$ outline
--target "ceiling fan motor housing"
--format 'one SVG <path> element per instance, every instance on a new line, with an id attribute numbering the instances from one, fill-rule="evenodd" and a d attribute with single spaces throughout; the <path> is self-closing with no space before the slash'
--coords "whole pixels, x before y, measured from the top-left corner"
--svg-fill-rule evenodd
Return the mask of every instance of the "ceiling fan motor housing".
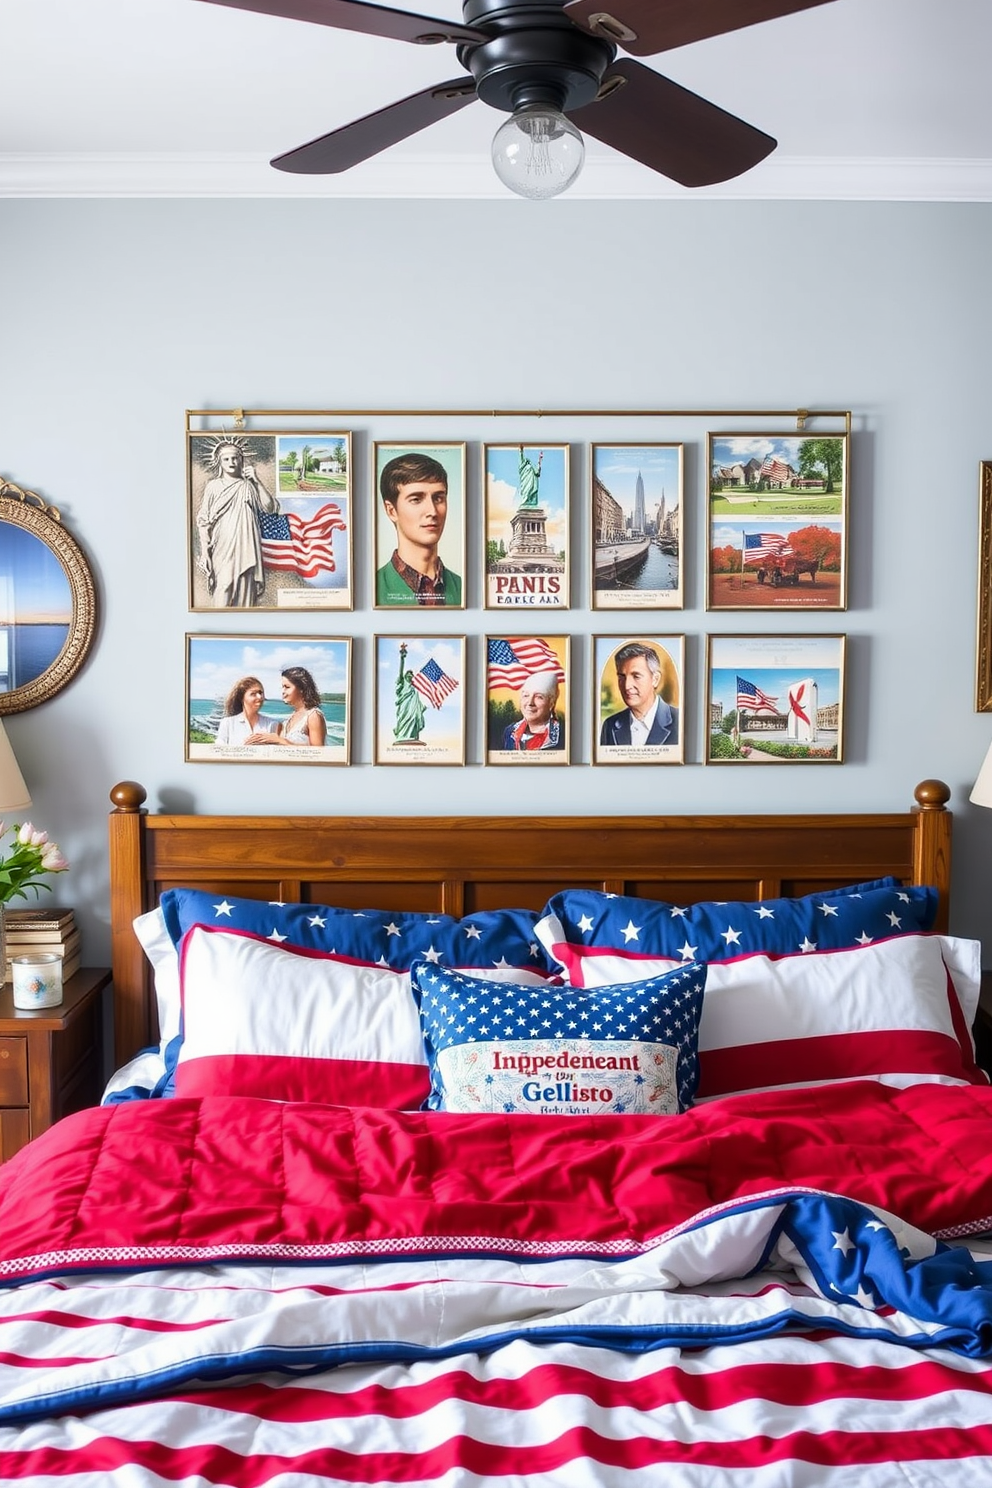
<path id="1" fill-rule="evenodd" d="M 563 13 L 563 0 L 473 0 L 463 0 L 464 23 L 492 36 L 482 43 L 467 43 L 458 47 L 458 57 L 475 79 L 478 98 L 496 108 L 510 113 L 527 106 L 549 105 L 565 112 L 591 103 L 598 93 L 605 71 L 617 53 L 614 43 L 581 30 Z"/>

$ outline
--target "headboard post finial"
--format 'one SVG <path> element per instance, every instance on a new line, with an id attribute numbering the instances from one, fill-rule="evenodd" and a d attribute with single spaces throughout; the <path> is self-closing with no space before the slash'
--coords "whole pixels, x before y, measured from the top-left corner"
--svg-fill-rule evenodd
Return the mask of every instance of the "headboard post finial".
<path id="1" fill-rule="evenodd" d="M 938 779 L 927 779 L 918 784 L 914 792 L 915 798 L 921 810 L 945 810 L 951 795 L 951 790 L 946 783 Z"/>
<path id="2" fill-rule="evenodd" d="M 952 817 L 946 806 L 952 792 L 945 783 L 937 779 L 927 779 L 917 785 L 914 794 L 917 803 L 914 854 L 914 881 L 918 884 L 935 886 L 939 892 L 938 910 L 933 928 L 939 933 L 946 934 L 949 926 L 949 897 L 951 862 L 951 839 Z"/>
<path id="3" fill-rule="evenodd" d="M 111 891 L 111 957 L 114 987 L 114 1021 L 115 1067 L 120 1067 L 151 1042 L 151 990 L 143 950 L 132 930 L 133 919 L 149 907 L 143 901 L 145 860 L 143 836 L 147 815 L 142 808 L 147 792 L 138 782 L 122 781 L 109 792 L 114 808 L 109 817 L 109 856 Z"/>
<path id="4" fill-rule="evenodd" d="M 110 791 L 110 798 L 118 812 L 135 812 L 139 810 L 147 798 L 147 792 L 137 781 L 121 781 Z"/>

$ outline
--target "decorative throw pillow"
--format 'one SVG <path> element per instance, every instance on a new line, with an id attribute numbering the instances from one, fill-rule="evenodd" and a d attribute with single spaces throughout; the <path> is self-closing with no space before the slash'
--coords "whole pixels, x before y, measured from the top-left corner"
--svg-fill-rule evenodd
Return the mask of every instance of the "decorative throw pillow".
<path id="1" fill-rule="evenodd" d="M 572 1114 L 617 1112 L 671 1115 L 691 1106 L 698 1079 L 696 1040 L 706 978 L 706 968 L 692 962 L 646 980 L 589 990 L 549 985 L 524 987 L 499 983 L 422 960 L 411 967 L 411 985 L 420 1010 L 420 1022 L 432 1083 L 427 1105 L 435 1110 Z"/>

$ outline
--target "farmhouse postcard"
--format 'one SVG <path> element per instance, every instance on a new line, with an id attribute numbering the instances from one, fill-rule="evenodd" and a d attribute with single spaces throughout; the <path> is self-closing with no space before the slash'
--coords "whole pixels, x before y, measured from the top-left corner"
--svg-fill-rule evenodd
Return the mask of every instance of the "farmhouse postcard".
<path id="1" fill-rule="evenodd" d="M 709 439 L 709 540 L 707 544 L 707 609 L 843 610 L 847 607 L 846 535 L 848 500 L 848 435 L 710 434 Z"/>

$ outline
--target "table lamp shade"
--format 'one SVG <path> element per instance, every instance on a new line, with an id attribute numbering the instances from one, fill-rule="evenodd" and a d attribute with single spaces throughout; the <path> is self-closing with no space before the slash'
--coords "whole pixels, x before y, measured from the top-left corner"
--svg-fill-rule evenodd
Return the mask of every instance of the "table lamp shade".
<path id="1" fill-rule="evenodd" d="M 31 799 L 5 731 L 0 723 L 0 812 L 8 812 L 21 810 L 31 805 Z"/>
<path id="2" fill-rule="evenodd" d="M 969 798 L 972 803 L 987 807 L 992 807 L 992 747 L 991 745 L 983 763 L 976 781 Z"/>

